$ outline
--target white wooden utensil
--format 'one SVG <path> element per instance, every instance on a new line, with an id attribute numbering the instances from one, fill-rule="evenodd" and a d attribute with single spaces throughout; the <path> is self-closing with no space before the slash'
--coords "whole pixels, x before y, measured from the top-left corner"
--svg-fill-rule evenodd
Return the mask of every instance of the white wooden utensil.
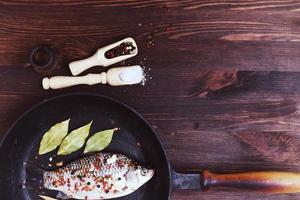
<path id="1" fill-rule="evenodd" d="M 133 38 L 128 37 L 130 38 L 127 38 L 109 45 L 101 48 L 97 50 L 97 51 L 94 55 L 90 57 L 85 59 L 72 62 L 69 64 L 69 68 L 73 76 L 75 76 L 92 67 L 97 66 L 103 66 L 105 67 L 122 61 L 137 55 L 138 51 L 137 45 Z M 130 52 L 131 53 L 126 55 L 122 55 L 112 58 L 106 58 L 105 53 L 110 50 L 118 46 L 123 43 L 129 43 L 135 47 L 135 49 Z"/>
<path id="2" fill-rule="evenodd" d="M 70 76 L 55 76 L 50 78 L 46 77 L 42 79 L 42 85 L 45 90 L 50 89 L 59 89 L 81 84 L 92 85 L 101 83 L 106 84 L 107 83 L 112 86 L 117 86 L 137 84 L 143 81 L 144 75 L 142 68 L 138 65 L 134 66 L 122 67 L 117 68 L 113 68 L 107 71 L 108 72 L 103 72 L 99 74 L 88 74 L 84 76 L 76 76 L 78 77 Z"/>

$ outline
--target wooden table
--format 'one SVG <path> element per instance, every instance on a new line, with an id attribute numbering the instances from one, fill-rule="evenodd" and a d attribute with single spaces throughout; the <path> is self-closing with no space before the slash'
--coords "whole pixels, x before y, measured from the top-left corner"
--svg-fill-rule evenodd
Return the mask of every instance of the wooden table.
<path id="1" fill-rule="evenodd" d="M 131 106 L 143 115 L 157 131 L 166 149 L 172 165 L 176 170 L 205 169 L 220 172 L 255 170 L 275 170 L 300 171 L 300 72 L 300 0 L 274 1 L 261 1 L 245 0 L 241 1 L 225 0 L 141 1 L 126 0 L 122 1 L 62 0 L 31 0 L 0 0 L 0 127 L 2 135 L 19 115 L 33 105 L 48 97 L 71 92 L 89 92 L 110 96 Z M 141 64 L 146 66 L 148 80 L 145 86 L 120 87 L 116 88 L 101 85 L 91 86 L 82 86 L 61 90 L 44 91 L 41 87 L 42 75 L 35 73 L 33 69 L 24 67 L 29 53 L 34 46 L 41 44 L 50 44 L 57 48 L 64 61 L 53 75 L 69 75 L 67 64 L 71 61 L 92 55 L 97 48 L 132 35 L 137 40 L 140 52 L 136 58 L 127 61 L 126 64 Z M 239 192 L 220 192 L 178 191 L 173 194 L 173 200 L 228 199 L 299 199 L 300 195 L 274 195 Z M 105 70 L 100 67 L 91 71 L 98 72 Z"/>

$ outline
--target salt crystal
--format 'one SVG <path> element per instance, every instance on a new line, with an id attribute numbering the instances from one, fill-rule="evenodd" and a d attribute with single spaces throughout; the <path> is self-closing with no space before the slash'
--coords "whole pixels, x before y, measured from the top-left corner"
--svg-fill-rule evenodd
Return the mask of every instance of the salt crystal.
<path id="1" fill-rule="evenodd" d="M 121 73 L 120 74 L 119 76 L 120 80 L 129 84 L 136 84 L 141 82 L 144 78 L 144 76 L 142 68 L 139 66 L 137 66 L 126 70 Z"/>
<path id="2" fill-rule="evenodd" d="M 107 158 L 107 164 L 111 164 L 115 162 L 116 162 L 117 158 L 117 156 L 116 155 L 112 155 L 108 160 Z"/>

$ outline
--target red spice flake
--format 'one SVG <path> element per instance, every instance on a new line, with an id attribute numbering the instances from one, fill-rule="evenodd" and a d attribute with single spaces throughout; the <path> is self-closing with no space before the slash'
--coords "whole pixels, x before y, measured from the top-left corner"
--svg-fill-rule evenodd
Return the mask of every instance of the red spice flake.
<path id="1" fill-rule="evenodd" d="M 78 183 L 75 183 L 74 187 L 75 191 L 78 191 L 79 189 Z"/>
<path id="2" fill-rule="evenodd" d="M 105 52 L 105 56 L 108 60 L 109 59 L 124 55 L 128 55 L 132 53 L 136 48 L 132 43 L 133 42 L 124 42 L 119 45 Z"/>
<path id="3" fill-rule="evenodd" d="M 110 170 L 112 167 L 111 163 L 110 165 L 109 163 L 106 167 L 107 170 Z"/>
<path id="4" fill-rule="evenodd" d="M 94 166 L 95 170 L 99 171 L 100 170 L 100 166 L 98 164 L 94 164 Z"/>
<path id="5" fill-rule="evenodd" d="M 53 180 L 52 185 L 56 186 L 58 184 L 56 183 L 58 182 L 54 181 Z"/>
<path id="6" fill-rule="evenodd" d="M 57 185 L 60 186 L 62 186 L 66 184 L 66 182 L 63 177 L 60 177 L 57 181 Z"/>
<path id="7" fill-rule="evenodd" d="M 108 184 L 108 182 L 104 181 L 102 182 L 103 188 L 107 188 Z"/>
<path id="8" fill-rule="evenodd" d="M 94 163 L 93 164 L 93 165 L 95 169 L 95 170 L 100 171 L 102 167 L 102 164 L 100 158 L 97 157 Z"/>
<path id="9" fill-rule="evenodd" d="M 125 163 L 124 164 L 124 160 L 120 159 L 119 158 L 116 162 L 117 166 L 120 168 L 124 167 Z"/>
<path id="10" fill-rule="evenodd" d="M 82 190 L 87 191 L 91 191 L 93 189 L 91 188 L 90 187 L 86 185 L 87 186 L 82 187 Z"/>

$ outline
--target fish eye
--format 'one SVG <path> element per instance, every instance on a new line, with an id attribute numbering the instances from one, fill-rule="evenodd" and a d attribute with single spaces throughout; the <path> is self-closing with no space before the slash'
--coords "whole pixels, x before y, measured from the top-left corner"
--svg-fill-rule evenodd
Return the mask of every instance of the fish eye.
<path id="1" fill-rule="evenodd" d="M 148 170 L 144 168 L 143 168 L 141 171 L 141 175 L 145 176 L 146 174 L 147 176 Z"/>

